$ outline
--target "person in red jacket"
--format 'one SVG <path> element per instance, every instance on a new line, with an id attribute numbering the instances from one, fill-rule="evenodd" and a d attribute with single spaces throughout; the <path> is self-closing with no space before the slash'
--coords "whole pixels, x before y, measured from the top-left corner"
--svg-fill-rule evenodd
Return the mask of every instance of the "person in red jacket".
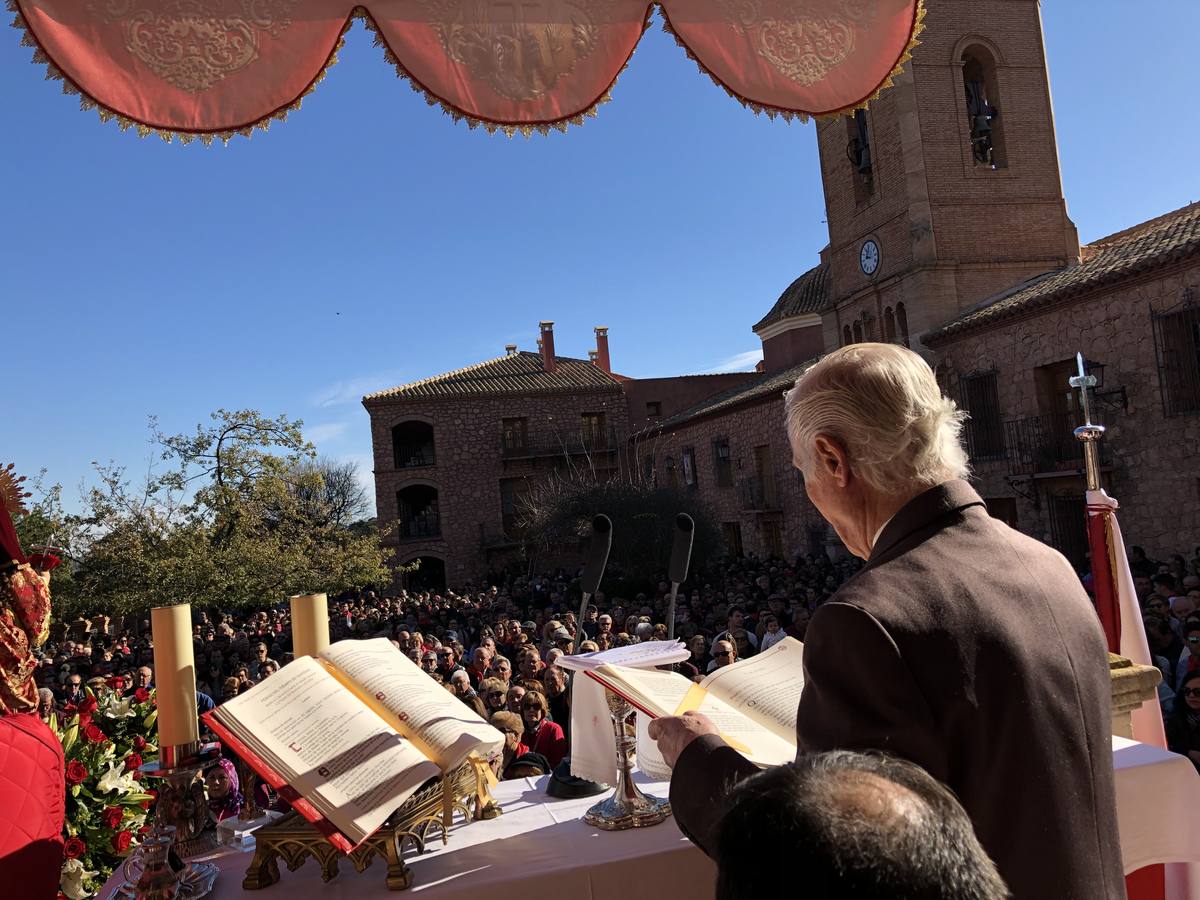
<path id="1" fill-rule="evenodd" d="M 19 504 L 20 492 L 0 489 L 0 515 L 0 753 L 7 777 L 0 780 L 0 885 L 21 885 L 22 896 L 33 898 L 56 898 L 62 861 L 65 794 L 64 759 L 60 741 L 38 714 L 38 691 L 34 679 L 37 663 L 32 650 L 43 643 L 48 635 L 50 612 L 49 571 L 59 560 L 45 553 L 34 557 L 36 570 L 20 548 L 9 505 Z M 5 470 L 0 470 L 12 486 L 14 482 Z"/>
<path id="2" fill-rule="evenodd" d="M 568 745 L 562 727 L 548 718 L 549 708 L 544 694 L 531 689 L 523 697 L 521 703 L 522 716 L 525 726 L 524 742 L 528 745 L 530 751 L 545 756 L 553 769 L 568 754 Z"/>

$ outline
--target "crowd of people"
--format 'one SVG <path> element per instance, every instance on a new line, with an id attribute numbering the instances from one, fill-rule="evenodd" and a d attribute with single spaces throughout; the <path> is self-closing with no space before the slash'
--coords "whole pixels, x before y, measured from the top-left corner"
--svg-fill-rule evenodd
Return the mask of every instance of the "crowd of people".
<path id="1" fill-rule="evenodd" d="M 360 591 L 330 599 L 330 639 L 386 637 L 433 678 L 504 733 L 507 741 L 501 775 L 528 775 L 554 768 L 570 751 L 569 672 L 553 664 L 558 656 L 666 638 L 669 586 L 664 580 L 652 591 L 612 597 L 597 591 L 581 628 L 577 620 L 579 589 L 576 574 L 563 570 L 535 576 L 493 574 L 484 582 L 454 590 Z M 675 633 L 692 651 L 678 669 L 698 681 L 709 671 L 763 651 L 789 634 L 803 640 L 810 616 L 861 564 L 856 560 L 835 561 L 812 555 L 789 561 L 749 557 L 729 560 L 696 574 L 678 595 Z M 79 704 L 85 689 L 131 693 L 154 686 L 153 649 L 148 618 L 134 617 L 115 622 L 77 620 L 43 648 L 38 673 L 41 715 L 46 719 Z M 195 610 L 194 649 L 201 712 L 250 688 L 293 659 L 289 606 L 282 602 L 254 610 Z"/>
<path id="2" fill-rule="evenodd" d="M 360 591 L 330 601 L 331 639 L 386 637 L 433 678 L 504 733 L 507 741 L 501 775 L 522 776 L 552 769 L 570 752 L 569 673 L 553 663 L 558 656 L 666 638 L 669 585 L 663 580 L 653 592 L 611 597 L 598 591 L 580 630 L 577 620 L 578 584 L 572 572 L 559 571 L 533 577 L 493 575 L 488 584 L 449 590 Z M 695 681 L 717 668 L 764 651 L 788 635 L 803 640 L 811 615 L 861 564 L 856 560 L 833 561 L 810 554 L 793 560 L 742 558 L 726 561 L 696 574 L 678 595 L 675 635 L 686 643 L 692 655 L 677 668 Z M 1164 678 L 1159 688 L 1171 749 L 1191 757 L 1200 769 L 1200 548 L 1190 561 L 1179 554 L 1162 563 L 1150 560 L 1138 546 L 1129 553 L 1150 647 Z M 60 642 L 43 647 L 38 683 L 43 719 L 79 703 L 86 687 L 130 694 L 153 687 L 153 649 L 147 620 L 131 619 L 105 631 L 79 619 Z M 292 659 L 288 605 L 277 604 L 256 610 L 195 611 L 194 631 L 197 684 L 201 711 L 249 689 Z"/>
<path id="3" fill-rule="evenodd" d="M 1200 771 L 1200 547 L 1196 548 L 1191 561 L 1176 553 L 1163 563 L 1150 559 L 1141 547 L 1133 546 L 1129 555 L 1137 596 L 1142 608 L 1144 625 L 1151 654 L 1163 677 L 1159 687 L 1159 698 L 1163 708 L 1169 749 L 1189 757 Z"/>

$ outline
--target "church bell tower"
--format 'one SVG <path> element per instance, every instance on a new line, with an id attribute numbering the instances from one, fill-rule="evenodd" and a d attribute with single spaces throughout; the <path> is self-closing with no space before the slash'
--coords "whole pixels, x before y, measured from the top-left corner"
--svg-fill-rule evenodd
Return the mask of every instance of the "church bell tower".
<path id="1" fill-rule="evenodd" d="M 1038 0 L 927 0 L 928 14 L 920 45 L 892 88 L 852 117 L 820 122 L 817 130 L 830 238 L 822 260 L 829 265 L 829 304 L 821 319 L 826 350 L 859 340 L 896 340 L 921 350 L 920 335 L 981 302 L 1032 277 L 1078 263 L 1080 243 L 1064 201 Z"/>

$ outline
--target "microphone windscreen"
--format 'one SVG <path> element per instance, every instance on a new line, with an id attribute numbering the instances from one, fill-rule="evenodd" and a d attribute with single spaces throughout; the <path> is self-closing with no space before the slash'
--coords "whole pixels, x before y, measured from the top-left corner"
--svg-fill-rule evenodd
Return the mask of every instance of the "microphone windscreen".
<path id="1" fill-rule="evenodd" d="M 582 592 L 589 595 L 595 594 L 602 579 L 610 551 L 612 540 L 612 523 L 607 515 L 599 514 L 592 521 L 592 533 L 588 553 L 581 580 Z"/>
<path id="2" fill-rule="evenodd" d="M 669 568 L 669 580 L 675 584 L 683 583 L 687 577 L 693 543 L 694 531 L 694 522 L 691 516 L 685 513 L 681 513 L 676 516 L 675 533 Z"/>

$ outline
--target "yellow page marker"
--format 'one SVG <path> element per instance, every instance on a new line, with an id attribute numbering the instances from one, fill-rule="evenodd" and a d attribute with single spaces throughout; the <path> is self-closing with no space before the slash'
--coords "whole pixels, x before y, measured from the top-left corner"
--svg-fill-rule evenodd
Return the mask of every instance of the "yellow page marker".
<path id="1" fill-rule="evenodd" d="M 698 684 L 693 683 L 673 715 L 680 716 L 689 711 L 697 711 L 707 697 L 708 692 Z M 748 757 L 751 755 L 751 751 L 743 744 L 723 734 L 718 734 L 727 745 Z"/>

